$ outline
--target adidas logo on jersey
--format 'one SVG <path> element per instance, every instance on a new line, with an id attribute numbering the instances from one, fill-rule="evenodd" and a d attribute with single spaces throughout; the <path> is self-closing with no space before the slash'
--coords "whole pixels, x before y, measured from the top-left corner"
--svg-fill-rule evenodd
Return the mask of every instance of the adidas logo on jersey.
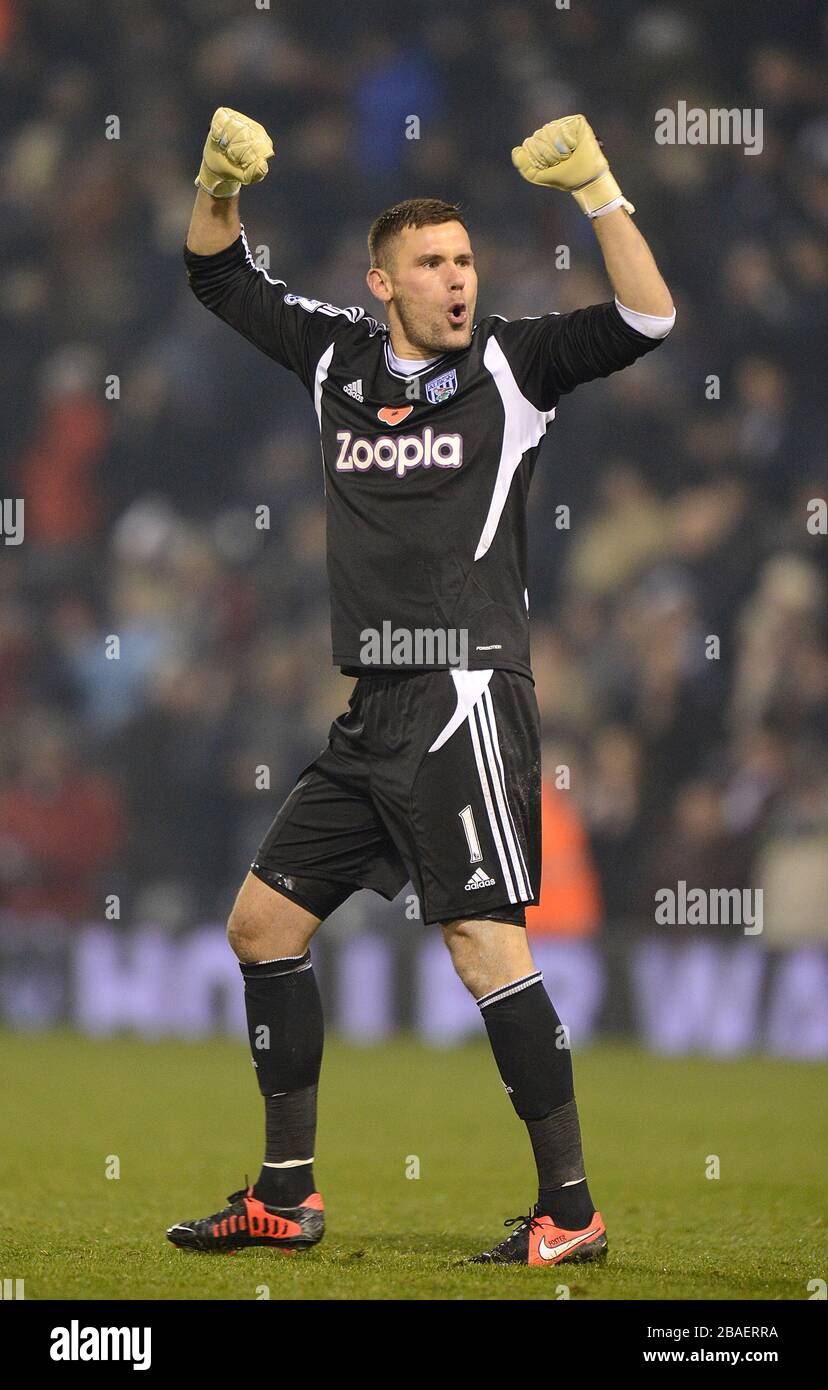
<path id="1" fill-rule="evenodd" d="M 365 471 L 374 466 L 384 471 L 394 471 L 399 478 L 403 478 L 409 470 L 420 467 L 459 468 L 463 462 L 463 437 L 459 434 L 435 434 L 431 427 L 426 427 L 421 435 L 381 436 L 374 439 L 355 437 L 348 430 L 336 432 L 340 448 L 335 466 L 337 471 Z"/>
<path id="2" fill-rule="evenodd" d="M 343 391 L 358 401 L 363 403 L 362 378 L 352 382 L 343 387 Z"/>
<path id="3" fill-rule="evenodd" d="M 487 875 L 485 869 L 481 866 L 479 866 L 464 887 L 466 891 L 474 891 L 486 887 L 495 886 L 495 880 Z"/>

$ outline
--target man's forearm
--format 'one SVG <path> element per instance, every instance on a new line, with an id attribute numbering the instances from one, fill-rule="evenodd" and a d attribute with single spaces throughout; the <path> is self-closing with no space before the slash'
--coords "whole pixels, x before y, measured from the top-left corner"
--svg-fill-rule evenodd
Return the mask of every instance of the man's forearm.
<path id="1" fill-rule="evenodd" d="M 603 216 L 593 218 L 592 225 L 601 248 L 609 280 L 619 300 L 625 307 L 643 314 L 667 317 L 673 313 L 674 307 L 670 293 L 660 273 L 647 243 L 628 214 L 621 207 Z"/>
<path id="2" fill-rule="evenodd" d="M 237 240 L 241 230 L 239 211 L 239 196 L 214 198 L 202 188 L 198 188 L 187 237 L 187 248 L 196 254 L 207 255 L 214 254 L 224 249 Z"/>

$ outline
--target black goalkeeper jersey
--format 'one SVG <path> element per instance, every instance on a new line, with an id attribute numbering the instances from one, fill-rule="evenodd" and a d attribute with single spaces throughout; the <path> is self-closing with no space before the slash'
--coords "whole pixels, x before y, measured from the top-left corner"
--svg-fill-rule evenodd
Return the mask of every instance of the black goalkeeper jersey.
<path id="1" fill-rule="evenodd" d="M 562 314 L 551 313 L 508 321 L 494 314 L 476 322 L 469 347 L 448 352 L 411 377 L 391 369 L 388 328 L 358 307 L 343 308 L 287 292 L 287 287 L 254 265 L 243 231 L 233 245 L 210 257 L 184 252 L 190 286 L 202 303 L 273 359 L 299 376 L 314 401 L 321 436 L 327 510 L 327 553 L 334 663 L 350 671 L 423 664 L 423 650 L 438 654 L 431 667 L 456 665 L 459 643 L 395 644 L 390 661 L 386 659 L 393 634 L 464 633 L 464 663 L 470 669 L 507 668 L 530 676 L 526 543 L 527 497 L 536 457 L 560 396 L 578 385 L 628 366 L 659 344 L 626 324 L 613 301 Z M 372 634 L 382 634 L 381 646 L 365 646 Z"/>

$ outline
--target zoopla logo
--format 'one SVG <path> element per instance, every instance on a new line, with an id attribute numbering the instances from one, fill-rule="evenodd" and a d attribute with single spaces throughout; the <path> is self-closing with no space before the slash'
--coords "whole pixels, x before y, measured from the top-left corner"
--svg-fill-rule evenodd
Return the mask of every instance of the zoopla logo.
<path id="1" fill-rule="evenodd" d="M 381 436 L 375 439 L 360 437 L 354 438 L 350 431 L 338 431 L 337 437 L 340 447 L 335 466 L 338 472 L 365 471 L 374 467 L 402 478 L 412 469 L 436 467 L 446 469 L 460 468 L 463 462 L 463 440 L 460 434 L 436 434 L 431 427 L 426 427 L 421 435 Z"/>

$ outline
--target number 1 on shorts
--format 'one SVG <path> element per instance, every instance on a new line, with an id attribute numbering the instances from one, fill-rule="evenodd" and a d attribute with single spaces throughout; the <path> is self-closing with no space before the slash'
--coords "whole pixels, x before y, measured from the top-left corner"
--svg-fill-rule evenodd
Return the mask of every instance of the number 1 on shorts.
<path id="1" fill-rule="evenodd" d="M 471 864 L 482 862 L 483 856 L 476 828 L 472 807 L 468 805 L 458 813 L 465 833 L 469 849 Z"/>

